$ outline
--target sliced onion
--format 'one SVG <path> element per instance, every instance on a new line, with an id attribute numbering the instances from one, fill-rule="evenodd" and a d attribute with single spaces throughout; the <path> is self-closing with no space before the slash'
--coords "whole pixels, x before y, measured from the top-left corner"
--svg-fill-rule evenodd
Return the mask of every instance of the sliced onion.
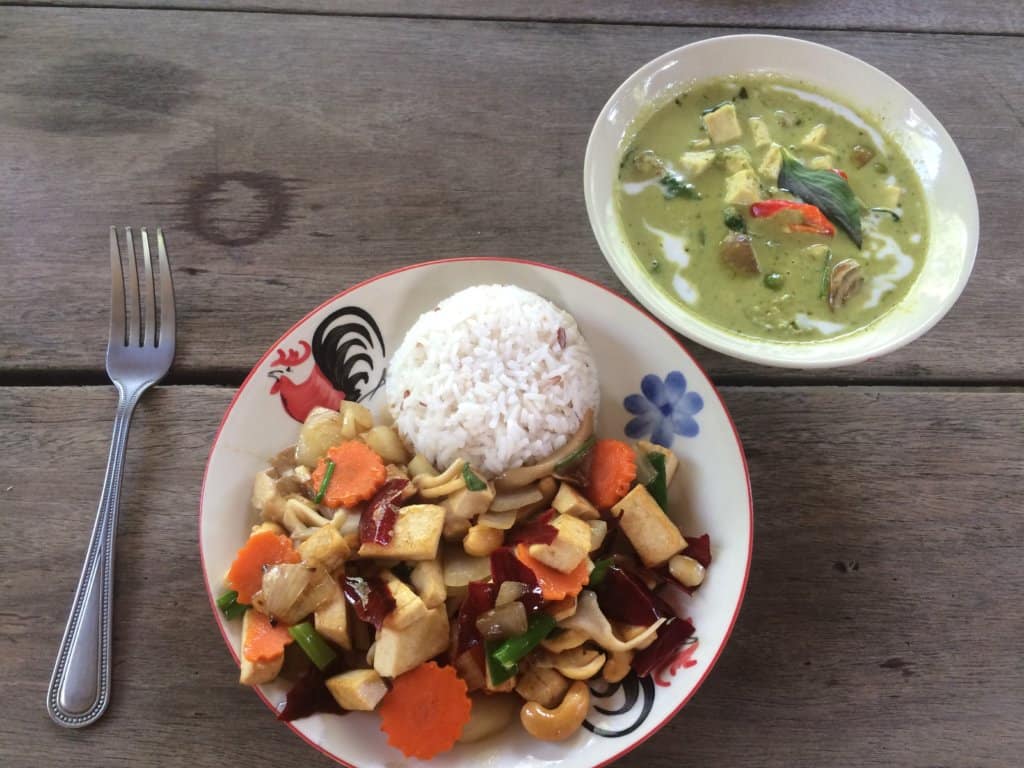
<path id="1" fill-rule="evenodd" d="M 513 511 L 543 500 L 543 493 L 536 485 L 532 485 L 515 491 L 496 494 L 490 506 L 490 511 L 497 512 Z"/>
<path id="2" fill-rule="evenodd" d="M 527 592 L 527 586 L 521 582 L 515 581 L 504 581 L 501 585 L 498 591 L 495 602 L 496 607 L 500 607 L 504 605 L 520 599 Z"/>
<path id="3" fill-rule="evenodd" d="M 263 574 L 261 590 L 253 598 L 254 604 L 259 610 L 269 616 L 284 620 L 311 582 L 315 569 L 300 563 L 298 564 L 277 564 L 266 569 Z"/>
<path id="4" fill-rule="evenodd" d="M 490 559 L 486 557 L 473 557 L 465 553 L 464 548 L 460 545 L 446 547 L 443 565 L 444 581 L 446 587 L 461 587 L 472 581 L 486 579 L 491 575 Z"/>
<path id="5" fill-rule="evenodd" d="M 538 480 L 553 473 L 555 465 L 579 449 L 593 431 L 594 421 L 593 409 L 589 409 L 585 414 L 577 431 L 564 446 L 538 464 L 520 467 L 510 470 L 495 480 L 495 486 L 499 492 L 515 490 Z"/>
<path id="6" fill-rule="evenodd" d="M 528 628 L 527 615 L 524 605 L 517 600 L 500 606 L 481 614 L 476 621 L 476 628 L 485 639 L 495 639 L 509 637 L 525 633 Z"/>
<path id="7" fill-rule="evenodd" d="M 517 517 L 515 508 L 510 510 L 499 512 L 492 510 L 487 511 L 479 516 L 478 523 L 487 527 L 499 530 L 510 530 L 516 523 Z"/>

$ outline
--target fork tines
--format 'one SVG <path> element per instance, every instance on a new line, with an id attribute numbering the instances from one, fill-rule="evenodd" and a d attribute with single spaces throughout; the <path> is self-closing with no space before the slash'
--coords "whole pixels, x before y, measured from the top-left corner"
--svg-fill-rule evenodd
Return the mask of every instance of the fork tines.
<path id="1" fill-rule="evenodd" d="M 125 227 L 124 232 L 128 273 L 126 281 L 123 271 L 121 251 L 116 227 L 110 226 L 110 239 L 112 286 L 112 307 L 110 325 L 110 344 L 119 338 L 124 346 L 142 346 L 159 347 L 161 343 L 173 339 L 175 316 L 173 289 L 162 228 L 156 229 L 158 273 L 154 275 L 147 229 L 143 227 L 139 231 L 142 254 L 142 276 L 140 280 L 132 228 Z M 159 284 L 159 322 L 157 318 L 157 280 Z"/>

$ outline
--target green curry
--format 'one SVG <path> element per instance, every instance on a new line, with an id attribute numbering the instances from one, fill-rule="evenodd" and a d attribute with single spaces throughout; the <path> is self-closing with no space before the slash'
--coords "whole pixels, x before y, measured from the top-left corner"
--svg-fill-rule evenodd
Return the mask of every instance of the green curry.
<path id="1" fill-rule="evenodd" d="M 671 300 L 735 333 L 778 340 L 803 341 L 845 334 L 871 323 L 903 298 L 919 272 L 927 247 L 927 219 L 920 182 L 905 154 L 870 121 L 806 85 L 762 74 L 706 82 L 676 96 L 641 125 L 622 160 L 615 199 L 623 227 L 637 259 Z"/>

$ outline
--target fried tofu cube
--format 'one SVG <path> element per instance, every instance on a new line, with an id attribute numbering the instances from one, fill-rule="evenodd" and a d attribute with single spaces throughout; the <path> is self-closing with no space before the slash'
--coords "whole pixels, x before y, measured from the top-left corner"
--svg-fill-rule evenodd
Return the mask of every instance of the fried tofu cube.
<path id="1" fill-rule="evenodd" d="M 515 690 L 525 701 L 535 701 L 547 708 L 555 708 L 560 704 L 571 684 L 569 680 L 556 670 L 552 668 L 531 665 L 526 671 L 519 676 Z"/>
<path id="2" fill-rule="evenodd" d="M 644 454 L 655 453 L 659 453 L 665 456 L 666 485 L 670 484 L 679 465 L 679 459 L 672 450 L 651 442 L 644 440 L 639 440 L 636 444 Z"/>
<path id="3" fill-rule="evenodd" d="M 280 672 L 284 661 L 284 654 L 282 653 L 276 658 L 269 661 L 256 662 L 248 660 L 242 652 L 240 656 L 240 675 L 239 680 L 241 684 L 252 686 L 264 684 L 274 680 Z M 252 611 L 246 611 L 243 617 L 242 635 L 244 639 L 248 634 Z"/>
<path id="4" fill-rule="evenodd" d="M 560 513 L 569 515 L 586 520 L 596 519 L 600 517 L 599 512 L 587 499 L 568 483 L 563 482 L 551 503 L 552 507 Z"/>
<path id="5" fill-rule="evenodd" d="M 741 137 L 743 132 L 737 117 L 735 106 L 731 103 L 726 103 L 709 113 L 702 116 L 702 121 L 711 141 L 715 144 L 721 144 L 735 141 Z"/>
<path id="6" fill-rule="evenodd" d="M 435 559 L 446 513 L 443 507 L 430 504 L 404 506 L 399 509 L 392 540 L 387 546 L 370 542 L 362 544 L 359 550 L 360 557 L 387 558 L 418 561 Z"/>
<path id="7" fill-rule="evenodd" d="M 770 145 L 772 141 L 769 128 L 762 118 L 758 117 L 752 117 L 748 119 L 748 125 L 751 131 L 755 146 L 759 148 Z"/>
<path id="8" fill-rule="evenodd" d="M 449 645 L 449 622 L 445 609 L 441 607 L 428 610 L 422 619 L 401 630 L 395 629 L 384 624 L 377 636 L 372 667 L 381 675 L 387 677 L 395 677 L 412 669 L 446 650 Z"/>
<path id="9" fill-rule="evenodd" d="M 766 151 L 757 170 L 760 175 L 773 183 L 776 183 L 782 166 L 783 158 L 781 145 L 773 143 Z"/>
<path id="10" fill-rule="evenodd" d="M 427 608 L 434 608 L 444 604 L 447 598 L 447 591 L 443 576 L 443 567 L 439 559 L 420 561 L 413 567 L 410 578 L 414 587 Z"/>
<path id="11" fill-rule="evenodd" d="M 326 686 L 341 708 L 345 710 L 358 711 L 373 711 L 386 694 L 388 689 L 382 678 L 374 669 L 357 669 L 330 677 L 325 682 Z"/>
<path id="12" fill-rule="evenodd" d="M 470 491 L 464 488 L 451 494 L 444 500 L 445 516 L 443 534 L 446 540 L 462 539 L 470 527 L 471 520 L 479 515 L 486 513 L 495 496 L 494 484 L 489 482 L 483 491 Z"/>
<path id="13" fill-rule="evenodd" d="M 276 522 L 281 522 L 285 500 L 278 492 L 275 479 L 270 474 L 271 470 L 266 470 L 257 474 L 255 478 L 251 498 L 252 507 L 259 512 L 264 520 Z"/>
<path id="14" fill-rule="evenodd" d="M 606 538 L 608 530 L 607 522 L 603 520 L 592 520 L 587 522 L 591 533 L 590 553 L 600 548 Z"/>
<path id="15" fill-rule="evenodd" d="M 721 156 L 727 173 L 734 174 L 746 170 L 753 171 L 753 168 L 750 156 L 746 149 L 737 146 L 735 147 L 729 147 L 721 151 Z"/>
<path id="16" fill-rule="evenodd" d="M 554 540 L 549 544 L 532 544 L 529 548 L 529 555 L 548 566 L 563 573 L 571 573 L 582 561 L 590 550 L 591 536 L 590 527 L 582 520 L 571 515 L 560 514 L 550 523 L 558 532 Z"/>
<path id="17" fill-rule="evenodd" d="M 634 489 L 615 505 L 611 509 L 612 514 L 619 518 L 622 530 L 637 552 L 646 567 L 656 567 L 665 563 L 674 555 L 682 551 L 686 546 L 686 542 L 676 525 L 672 522 L 643 485 L 637 485 Z"/>
<path id="18" fill-rule="evenodd" d="M 352 646 L 348 623 L 348 608 L 346 600 L 340 586 L 335 580 L 331 579 L 335 587 L 333 592 L 329 598 L 320 603 L 314 613 L 314 626 L 317 632 L 343 648 L 351 650 Z"/>
<path id="19" fill-rule="evenodd" d="M 310 565 L 321 565 L 332 573 L 342 566 L 351 553 L 348 543 L 336 528 L 332 525 L 325 525 L 315 530 L 313 534 L 299 545 L 298 551 L 303 560 Z"/>
<path id="20" fill-rule="evenodd" d="M 384 624 L 398 630 L 404 629 L 423 618 L 426 614 L 428 609 L 421 598 L 403 582 L 390 572 L 385 570 L 381 573 L 381 577 L 395 602 L 395 607 L 384 620 Z"/>
<path id="21" fill-rule="evenodd" d="M 729 204 L 749 205 L 757 202 L 761 199 L 759 182 L 752 170 L 744 169 L 727 177 L 724 198 L 725 202 Z"/>
<path id="22" fill-rule="evenodd" d="M 680 170 L 685 177 L 689 179 L 696 178 L 706 171 L 715 161 L 717 154 L 714 150 L 707 150 L 705 151 L 690 151 L 683 153 L 680 159 L 679 166 Z"/>

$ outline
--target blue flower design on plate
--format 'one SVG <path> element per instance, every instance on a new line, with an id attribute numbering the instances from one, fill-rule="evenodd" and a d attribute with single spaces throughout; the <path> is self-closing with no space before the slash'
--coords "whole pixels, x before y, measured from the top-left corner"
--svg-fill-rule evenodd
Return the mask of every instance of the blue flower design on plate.
<path id="1" fill-rule="evenodd" d="M 626 410 L 635 416 L 626 424 L 625 433 L 630 439 L 638 439 L 651 434 L 651 441 L 666 448 L 670 448 L 676 434 L 686 437 L 695 437 L 699 432 L 699 426 L 694 416 L 702 410 L 704 402 L 701 396 L 693 391 L 687 391 L 687 381 L 680 371 L 672 371 L 663 380 L 655 374 L 645 375 L 641 382 L 641 394 L 631 394 L 624 399 L 623 404 Z"/>

